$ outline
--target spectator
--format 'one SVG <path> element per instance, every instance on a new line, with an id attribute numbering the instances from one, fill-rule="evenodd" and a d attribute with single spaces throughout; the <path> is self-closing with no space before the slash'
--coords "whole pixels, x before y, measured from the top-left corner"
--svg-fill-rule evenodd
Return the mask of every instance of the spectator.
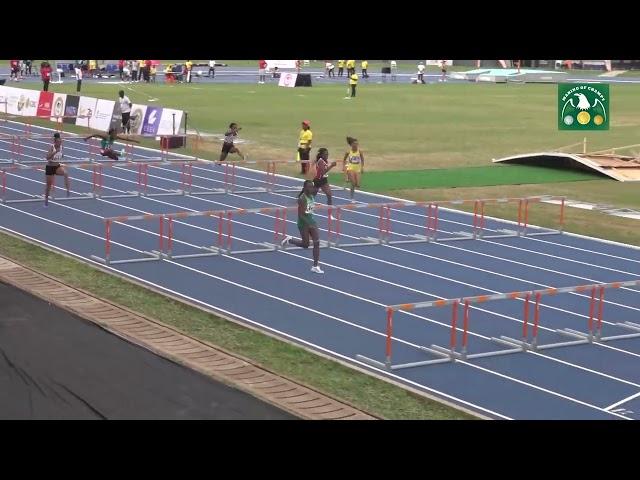
<path id="1" fill-rule="evenodd" d="M 302 122 L 302 129 L 299 135 L 298 161 L 308 161 L 301 164 L 301 173 L 306 174 L 309 168 L 309 163 L 311 146 L 313 135 L 310 129 L 310 122 L 306 120 Z"/>
<path id="2" fill-rule="evenodd" d="M 145 64 L 144 79 L 146 83 L 149 83 L 150 81 L 151 69 L 151 60 L 145 60 Z"/>
<path id="3" fill-rule="evenodd" d="M 265 82 L 266 76 L 265 71 L 267 67 L 267 62 L 264 60 L 259 60 L 259 84 L 264 84 Z"/>
<path id="4" fill-rule="evenodd" d="M 347 75 L 350 76 L 355 73 L 355 60 L 347 60 L 346 64 L 347 70 Z"/>
<path id="5" fill-rule="evenodd" d="M 122 116 L 122 122 L 123 132 L 130 135 L 130 116 L 132 105 L 131 101 L 129 99 L 125 94 L 123 90 L 119 90 L 119 97 L 118 101 L 119 103 Z"/>
<path id="6" fill-rule="evenodd" d="M 277 79 L 280 78 L 280 73 L 278 71 L 278 66 L 274 67 L 273 75 L 273 79 Z"/>
<path id="7" fill-rule="evenodd" d="M 362 77 L 365 78 L 369 78 L 368 71 L 367 73 L 368 67 L 368 62 L 367 60 L 363 60 L 361 63 L 361 69 Z"/>
<path id="8" fill-rule="evenodd" d="M 328 66 L 328 76 L 331 77 L 335 78 L 335 66 L 333 63 L 329 63 Z"/>
<path id="9" fill-rule="evenodd" d="M 419 82 L 423 84 L 425 83 L 423 76 L 424 76 L 425 65 L 421 62 L 420 62 L 417 67 L 418 69 L 417 76 L 418 74 L 417 82 Z"/>
<path id="10" fill-rule="evenodd" d="M 119 72 L 120 76 L 120 80 L 124 80 L 124 72 L 125 60 L 119 60 L 118 63 Z"/>
<path id="11" fill-rule="evenodd" d="M 215 77 L 215 60 L 209 60 L 209 66 L 208 77 L 216 78 Z"/>
<path id="12" fill-rule="evenodd" d="M 131 81 L 133 82 L 137 82 L 138 80 L 138 62 L 136 61 L 130 61 L 131 67 L 130 66 L 131 72 Z"/>
<path id="13" fill-rule="evenodd" d="M 351 98 L 357 97 L 356 96 L 356 89 L 358 81 L 358 77 L 354 70 L 354 73 L 350 74 L 349 81 L 351 89 Z"/>
<path id="14" fill-rule="evenodd" d="M 187 83 L 191 83 L 192 79 L 192 74 L 193 62 L 192 64 L 191 60 L 187 60 L 186 64 L 185 62 L 186 76 L 186 81 Z"/>
<path id="15" fill-rule="evenodd" d="M 345 60 L 338 60 L 338 77 L 342 77 L 344 72 L 344 70 Z"/>
<path id="16" fill-rule="evenodd" d="M 97 68 L 97 61 L 95 60 L 89 60 L 89 73 L 92 78 L 96 73 L 98 69 Z"/>
<path id="17" fill-rule="evenodd" d="M 165 82 L 168 83 L 174 83 L 175 81 L 175 77 L 173 73 L 173 65 L 169 63 L 165 69 Z"/>
<path id="18" fill-rule="evenodd" d="M 49 63 L 45 61 L 41 63 L 41 68 L 40 70 L 41 76 L 43 83 L 43 91 L 48 91 L 49 84 L 51 79 L 51 74 L 52 70 L 51 67 Z"/>
<path id="19" fill-rule="evenodd" d="M 75 74 L 77 79 L 77 84 L 76 91 L 79 93 L 81 90 L 81 86 L 83 75 L 82 69 L 82 65 L 80 63 L 76 63 L 74 70 L 75 70 Z"/>
<path id="20" fill-rule="evenodd" d="M 156 78 L 157 70 L 155 65 L 153 65 L 151 66 L 150 75 L 151 81 L 152 83 L 156 83 Z"/>
<path id="21" fill-rule="evenodd" d="M 18 80 L 19 70 L 19 61 L 17 60 L 10 60 L 10 81 L 12 78 L 15 82 L 16 81 Z"/>
<path id="22" fill-rule="evenodd" d="M 441 65 L 441 71 L 442 75 L 440 80 L 438 81 L 442 82 L 446 82 L 446 75 L 447 71 L 446 66 L 446 60 L 442 60 L 440 61 Z"/>
<path id="23" fill-rule="evenodd" d="M 33 60 L 25 60 L 25 69 L 26 75 L 31 76 L 32 74 L 32 66 Z"/>

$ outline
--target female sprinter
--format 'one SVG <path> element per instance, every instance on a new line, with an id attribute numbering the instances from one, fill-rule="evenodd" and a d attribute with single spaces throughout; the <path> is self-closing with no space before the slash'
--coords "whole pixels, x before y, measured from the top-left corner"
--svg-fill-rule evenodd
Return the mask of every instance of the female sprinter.
<path id="1" fill-rule="evenodd" d="M 60 163 L 63 157 L 62 148 L 62 141 L 59 133 L 55 133 L 53 145 L 50 148 L 46 156 L 47 163 L 45 167 L 46 183 L 44 206 L 48 207 L 48 199 L 54 180 L 54 175 L 64 176 L 67 195 L 68 197 L 70 193 L 70 183 L 68 173 L 62 164 Z"/>
<path id="2" fill-rule="evenodd" d="M 113 148 L 114 143 L 116 139 L 124 140 L 128 142 L 132 142 L 139 143 L 139 142 L 130 138 L 123 138 L 118 136 L 115 129 L 111 128 L 108 132 L 108 137 L 101 134 L 94 134 L 84 138 L 85 142 L 92 138 L 101 138 L 101 147 L 100 152 L 101 156 L 111 158 L 109 159 L 118 161 L 120 156 L 124 156 L 124 147 L 120 153 L 115 152 Z"/>
<path id="3" fill-rule="evenodd" d="M 315 220 L 313 217 L 313 212 L 315 204 L 314 197 L 316 190 L 311 180 L 305 180 L 302 190 L 298 196 L 298 227 L 302 240 L 293 239 L 288 234 L 281 243 L 283 247 L 287 244 L 295 245 L 305 249 L 309 247 L 309 243 L 310 237 L 313 241 L 313 265 L 311 269 L 312 272 L 320 274 L 325 273 L 318 266 L 320 245 L 319 236 L 319 231 Z"/>
<path id="4" fill-rule="evenodd" d="M 350 185 L 350 198 L 353 203 L 354 200 L 354 191 L 356 187 L 360 189 L 360 183 L 361 175 L 364 171 L 364 157 L 363 152 L 359 150 L 358 140 L 351 137 L 347 137 L 347 141 L 351 147 L 349 151 L 346 152 L 343 159 L 343 163 L 345 163 L 345 169 Z"/>

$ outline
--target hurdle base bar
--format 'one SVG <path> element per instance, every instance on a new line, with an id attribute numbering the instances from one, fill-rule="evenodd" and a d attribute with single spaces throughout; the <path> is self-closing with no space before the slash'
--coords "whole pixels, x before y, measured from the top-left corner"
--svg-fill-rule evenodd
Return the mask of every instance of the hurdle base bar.
<path id="1" fill-rule="evenodd" d="M 152 253 L 159 255 L 161 259 L 174 260 L 178 259 L 199 258 L 213 256 L 217 256 L 221 255 L 220 250 L 216 247 L 197 247 L 200 249 L 206 251 L 201 253 L 185 254 L 181 254 L 175 255 L 171 252 L 161 252 L 156 250 L 152 250 Z"/>
<path id="2" fill-rule="evenodd" d="M 90 255 L 92 259 L 107 265 L 122 264 L 133 263 L 137 263 L 151 261 L 157 261 L 161 260 L 161 256 L 154 253 L 145 251 L 144 253 L 151 257 L 129 259 L 117 260 L 112 260 L 109 258 L 104 258 L 94 255 Z"/>
<path id="3" fill-rule="evenodd" d="M 391 369 L 391 365 L 387 363 L 380 362 L 376 360 L 370 358 L 359 354 L 356 354 L 356 359 L 360 361 L 376 368 L 389 370 Z"/>
<path id="4" fill-rule="evenodd" d="M 163 197 L 170 196 L 185 195 L 184 191 L 179 189 L 175 189 L 168 192 L 156 193 L 151 193 L 139 192 L 139 196 L 144 197 Z"/>
<path id="5" fill-rule="evenodd" d="M 432 344 L 430 348 L 424 347 L 420 347 L 420 349 L 428 353 L 448 357 L 449 361 L 464 360 L 465 355 L 454 350 L 450 348 L 447 348 Z"/>
<path id="6" fill-rule="evenodd" d="M 535 236 L 540 236 L 557 235 L 561 235 L 563 232 L 559 230 L 553 230 L 555 231 L 541 232 L 526 233 L 526 236 L 530 237 Z"/>
<path id="7" fill-rule="evenodd" d="M 82 200 L 93 199 L 93 193 L 88 193 L 85 195 L 80 196 L 60 197 L 54 197 L 50 196 L 49 199 L 50 202 L 54 201 L 58 202 L 63 201 Z M 44 195 L 37 195 L 33 198 L 25 199 L 17 199 L 3 200 L 2 204 L 3 203 L 9 204 L 16 203 L 25 203 L 44 202 Z"/>
<path id="8" fill-rule="evenodd" d="M 209 191 L 199 191 L 195 192 L 191 191 L 186 194 L 189 196 L 201 196 L 212 195 L 227 194 L 228 192 L 227 190 L 223 189 L 213 189 Z"/>

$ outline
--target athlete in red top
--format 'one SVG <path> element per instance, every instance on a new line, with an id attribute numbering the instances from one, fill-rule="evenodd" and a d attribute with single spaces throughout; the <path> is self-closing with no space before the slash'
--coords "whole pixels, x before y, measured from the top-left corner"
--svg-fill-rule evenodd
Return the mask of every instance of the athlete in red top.
<path id="1" fill-rule="evenodd" d="M 330 186 L 328 182 L 328 173 L 332 168 L 336 166 L 336 162 L 328 163 L 329 151 L 323 147 L 318 150 L 315 163 L 315 175 L 313 181 L 316 191 L 319 189 L 323 191 L 327 197 L 327 204 L 332 206 L 332 194 Z"/>

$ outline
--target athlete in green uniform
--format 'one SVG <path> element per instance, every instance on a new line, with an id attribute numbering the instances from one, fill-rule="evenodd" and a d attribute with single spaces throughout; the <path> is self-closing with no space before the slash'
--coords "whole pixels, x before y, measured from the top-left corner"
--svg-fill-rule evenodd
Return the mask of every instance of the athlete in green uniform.
<path id="1" fill-rule="evenodd" d="M 310 237 L 313 241 L 313 257 L 314 263 L 310 271 L 321 274 L 324 273 L 318 265 L 320 244 L 319 237 L 319 230 L 313 215 L 314 206 L 315 206 L 314 196 L 316 192 L 315 186 L 311 180 L 305 180 L 302 190 L 298 196 L 298 220 L 297 224 L 301 236 L 301 240 L 293 239 L 291 236 L 287 235 L 282 242 L 283 247 L 288 244 L 296 245 L 305 249 L 309 247 Z"/>
<path id="2" fill-rule="evenodd" d="M 84 138 L 85 142 L 91 138 L 101 138 L 101 145 L 100 154 L 109 158 L 113 160 L 119 160 L 120 155 L 124 156 L 124 147 L 120 154 L 114 151 L 113 146 L 116 139 L 124 140 L 128 142 L 132 142 L 139 143 L 139 142 L 128 137 L 126 139 L 118 136 L 117 137 L 116 130 L 113 128 L 108 131 L 108 137 L 101 134 L 94 134 Z"/>

